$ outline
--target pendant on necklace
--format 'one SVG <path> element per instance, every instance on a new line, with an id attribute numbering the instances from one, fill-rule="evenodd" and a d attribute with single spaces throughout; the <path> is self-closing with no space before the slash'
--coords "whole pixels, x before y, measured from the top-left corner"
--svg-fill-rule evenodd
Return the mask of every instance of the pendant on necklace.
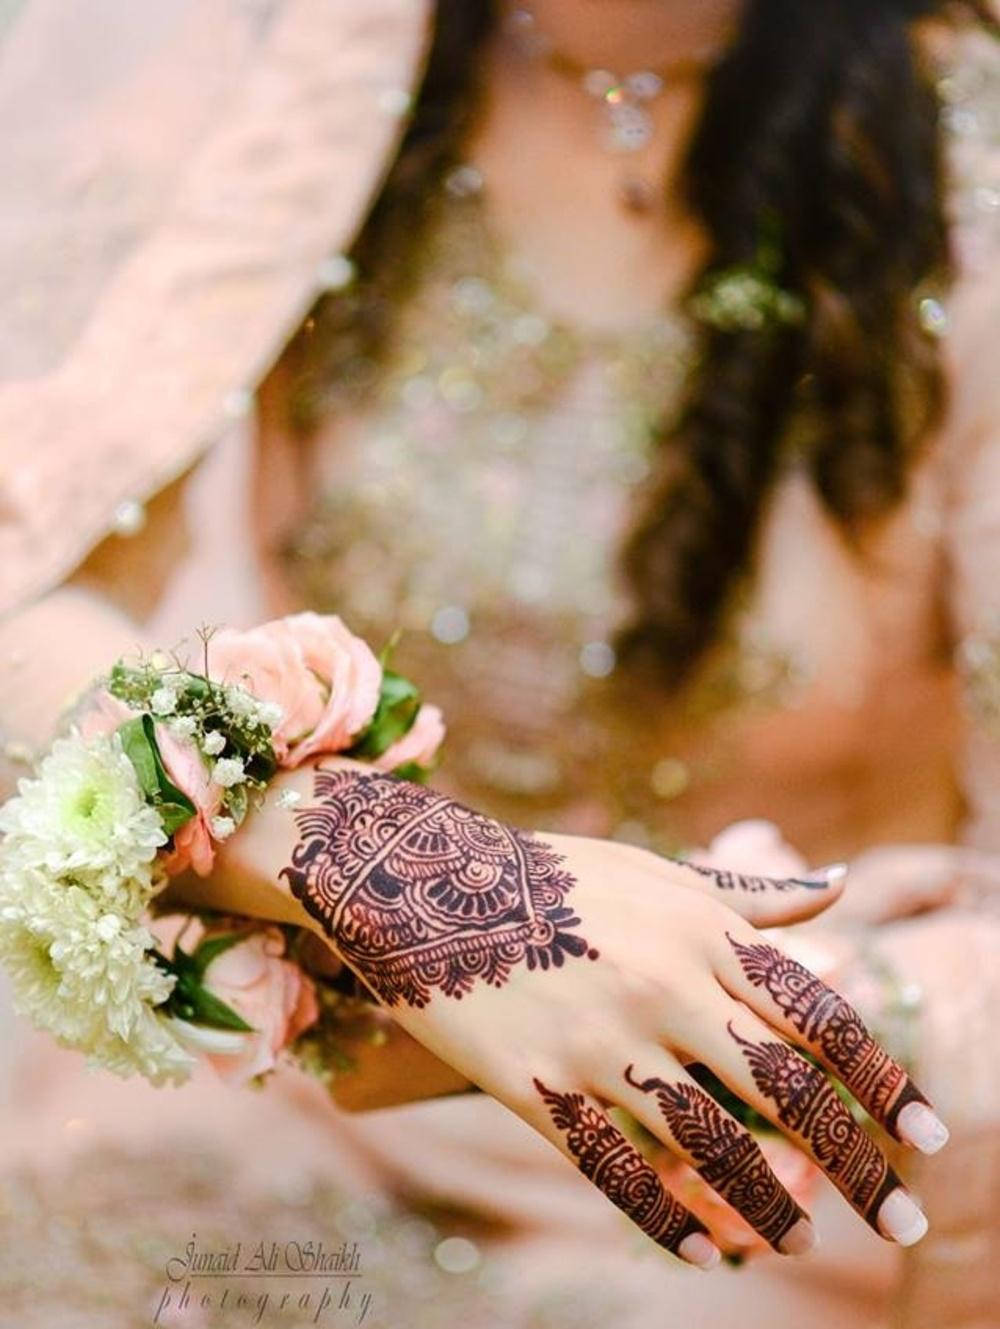
<path id="1" fill-rule="evenodd" d="M 656 98 L 664 88 L 662 77 L 651 71 L 638 71 L 621 79 L 607 69 L 586 70 L 581 80 L 584 91 L 600 103 L 604 118 L 604 141 L 607 148 L 618 154 L 638 153 L 650 143 L 654 131 L 654 122 L 645 104 Z M 655 191 L 649 181 L 639 175 L 630 173 L 624 177 L 619 187 L 619 198 L 624 208 L 633 213 L 648 213 L 655 201 Z"/>
<path id="2" fill-rule="evenodd" d="M 649 144 L 653 134 L 653 120 L 644 103 L 651 101 L 661 93 L 664 87 L 662 77 L 651 71 L 639 71 L 620 78 L 607 69 L 593 69 L 585 72 L 582 78 L 582 85 L 585 91 L 602 105 L 605 117 L 605 145 L 613 151 L 626 153 L 640 151 Z"/>

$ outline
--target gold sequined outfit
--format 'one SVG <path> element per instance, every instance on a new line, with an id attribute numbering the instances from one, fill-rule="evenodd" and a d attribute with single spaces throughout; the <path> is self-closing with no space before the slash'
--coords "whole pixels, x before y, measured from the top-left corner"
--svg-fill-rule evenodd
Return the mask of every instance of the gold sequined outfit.
<path id="1" fill-rule="evenodd" d="M 403 628 L 396 658 L 445 709 L 450 735 L 440 783 L 518 823 L 617 836 L 675 850 L 685 839 L 668 808 L 689 782 L 690 770 L 654 717 L 666 711 L 662 694 L 651 696 L 617 664 L 611 640 L 631 607 L 617 568 L 619 544 L 648 474 L 655 426 L 676 409 L 695 341 L 681 314 L 666 314 L 622 334 L 574 329 L 539 312 L 526 275 L 502 253 L 489 227 L 488 203 L 473 167 L 461 167 L 446 180 L 409 297 L 401 305 L 378 365 L 348 351 L 321 404 L 331 420 L 345 422 L 326 451 L 322 498 L 284 550 L 300 595 L 309 606 L 341 613 L 354 628 L 376 642 Z M 798 678 L 795 660 L 747 631 L 737 659 L 728 650 L 678 704 L 687 716 L 738 697 L 776 700 Z"/>
<path id="2" fill-rule="evenodd" d="M 348 297 L 359 325 L 366 322 L 366 302 L 393 300 L 394 312 L 376 361 L 346 338 L 313 409 L 321 417 L 312 481 L 321 497 L 287 541 L 284 559 L 302 604 L 340 614 L 374 642 L 403 629 L 396 659 L 445 710 L 450 732 L 438 785 L 517 824 L 628 839 L 669 853 L 706 841 L 731 819 L 770 815 L 806 853 L 840 857 L 880 838 L 952 838 L 959 806 L 949 755 L 955 744 L 951 669 L 946 660 L 915 662 L 871 637 L 861 658 L 836 661 L 744 578 L 723 629 L 687 687 L 672 696 L 616 662 L 612 641 L 632 607 L 619 567 L 620 547 L 648 477 L 656 427 L 677 411 L 696 343 L 692 324 L 676 310 L 620 333 L 583 330 L 549 318 L 534 297 L 530 276 L 503 252 L 490 227 L 489 191 L 473 166 L 452 171 L 433 203 L 426 239 L 399 295 L 357 287 Z M 801 508 L 812 482 L 789 446 L 777 481 L 787 509 Z M 905 521 L 922 529 L 912 575 L 939 532 L 933 494 L 917 499 Z M 894 750 L 897 798 L 884 808 L 874 788 Z M 944 310 L 924 293 L 920 314 L 928 333 L 941 335 Z M 827 726 L 822 760 L 803 734 L 812 714 Z M 894 672 L 909 675 L 887 709 L 883 684 Z M 912 606 L 918 617 L 932 616 L 930 575 L 924 604 Z M 843 802 L 839 816 L 830 812 L 830 791 Z"/>

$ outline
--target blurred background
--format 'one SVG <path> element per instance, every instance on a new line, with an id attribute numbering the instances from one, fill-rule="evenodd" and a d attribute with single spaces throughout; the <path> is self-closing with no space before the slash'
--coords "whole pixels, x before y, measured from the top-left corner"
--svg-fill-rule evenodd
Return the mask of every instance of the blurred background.
<path id="1" fill-rule="evenodd" d="M 445 711 L 450 733 L 436 785 L 518 825 L 613 838 L 761 873 L 848 859 L 848 898 L 795 941 L 804 961 L 847 991 L 932 1097 L 953 1132 L 948 1150 L 910 1170 L 932 1233 L 907 1253 L 877 1242 L 827 1184 L 805 1177 L 823 1244 L 803 1262 L 751 1252 L 706 1279 L 658 1253 L 524 1124 L 477 1093 L 440 1097 L 406 1041 L 375 1021 L 330 1083 L 284 1063 L 260 1091 L 226 1085 L 207 1067 L 181 1090 L 158 1090 L 91 1072 L 0 1005 L 0 1323 L 34 1326 L 313 1324 L 536 1326 L 696 1325 L 770 1329 L 983 1329 L 1000 1324 L 992 1267 L 1000 1199 L 996 1074 L 1000 809 L 1000 393 L 992 363 L 1000 309 L 1000 63 L 992 8 L 905 0 L 539 0 L 532 5 L 432 0 L 0 0 L 0 726 L 6 794 L 46 744 L 66 703 L 122 648 L 177 643 L 203 622 L 245 625 L 301 607 L 336 613 L 376 645 L 402 628 L 397 661 Z M 305 1241 L 359 1244 L 362 1267 L 349 1305 L 260 1301 L 300 1285 L 247 1284 L 253 1301 L 204 1304 L 165 1272 L 184 1251 Z"/>

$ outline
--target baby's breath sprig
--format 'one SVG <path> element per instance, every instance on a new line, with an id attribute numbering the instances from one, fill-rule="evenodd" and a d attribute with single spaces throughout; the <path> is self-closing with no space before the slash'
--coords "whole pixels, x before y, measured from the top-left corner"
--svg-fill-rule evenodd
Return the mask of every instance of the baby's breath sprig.
<path id="1" fill-rule="evenodd" d="M 180 665 L 166 666 L 155 657 L 132 664 L 119 659 L 108 676 L 108 692 L 134 709 L 165 725 L 176 737 L 193 741 L 204 756 L 214 781 L 225 789 L 216 827 L 217 838 L 224 838 L 242 822 L 251 802 L 261 796 L 278 765 L 271 734 L 282 718 L 279 706 L 258 700 L 244 686 L 219 681 Z"/>

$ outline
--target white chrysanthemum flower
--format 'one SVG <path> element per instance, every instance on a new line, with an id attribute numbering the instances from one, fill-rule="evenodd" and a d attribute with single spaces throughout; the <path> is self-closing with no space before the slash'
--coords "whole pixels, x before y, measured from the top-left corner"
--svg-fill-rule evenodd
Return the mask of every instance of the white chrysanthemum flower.
<path id="1" fill-rule="evenodd" d="M 154 939 L 143 926 L 108 911 L 83 888 L 52 881 L 36 870 L 24 870 L 0 879 L 0 957 L 11 978 L 15 1008 L 66 1045 L 85 1051 L 92 1063 L 104 1065 L 119 1074 L 143 1073 L 155 1083 L 184 1077 L 191 1060 L 153 1008 L 166 1000 L 176 981 L 146 954 Z"/>
<path id="2" fill-rule="evenodd" d="M 177 691 L 168 685 L 162 685 L 153 692 L 150 701 L 151 708 L 154 714 L 161 716 L 168 716 L 175 711 L 177 704 Z"/>
<path id="3" fill-rule="evenodd" d="M 3 859 L 19 868 L 36 867 L 53 877 L 86 879 L 91 886 L 114 893 L 117 884 L 130 878 L 147 879 L 156 850 L 167 841 L 157 811 L 146 803 L 131 762 L 122 749 L 118 735 L 111 734 L 84 740 L 77 735 L 57 740 L 40 765 L 38 777 L 19 780 L 18 793 L 0 808 L 0 831 L 5 832 Z"/>
<path id="4" fill-rule="evenodd" d="M 88 1063 L 95 1068 L 103 1068 L 123 1078 L 139 1073 L 157 1087 L 167 1083 L 181 1084 L 188 1078 L 196 1063 L 196 1058 L 183 1045 L 173 1030 L 174 1020 L 156 1011 L 145 1008 L 137 1025 L 127 1042 L 115 1036 L 108 1036 L 96 1042 L 88 1052 Z"/>
<path id="5" fill-rule="evenodd" d="M 31 910 L 23 902 L 8 897 L 0 909 L 0 959 L 10 978 L 14 1008 L 41 1028 L 75 1045 L 86 1039 L 94 1026 L 93 1012 L 88 1009 L 67 1009 L 61 991 L 62 975 L 49 956 L 52 938 L 41 920 L 34 917 Z M 51 888 L 44 880 L 35 887 L 42 890 Z"/>
<path id="6" fill-rule="evenodd" d="M 173 1033 L 173 1020 L 157 1011 L 146 1009 L 141 1022 L 127 1042 L 113 1034 L 104 1033 L 86 1048 L 86 1063 L 95 1070 L 105 1070 L 124 1079 L 132 1075 L 142 1075 L 153 1084 L 183 1084 L 198 1061 Z"/>
<path id="7" fill-rule="evenodd" d="M 214 756 L 220 754 L 224 749 L 226 745 L 226 738 L 224 734 L 216 729 L 205 734 L 202 746 L 204 751 L 207 755 Z"/>
<path id="8" fill-rule="evenodd" d="M 212 780 L 223 788 L 229 788 L 242 782 L 245 778 L 245 772 L 243 760 L 237 756 L 228 758 L 220 758 L 215 764 L 212 771 Z"/>

